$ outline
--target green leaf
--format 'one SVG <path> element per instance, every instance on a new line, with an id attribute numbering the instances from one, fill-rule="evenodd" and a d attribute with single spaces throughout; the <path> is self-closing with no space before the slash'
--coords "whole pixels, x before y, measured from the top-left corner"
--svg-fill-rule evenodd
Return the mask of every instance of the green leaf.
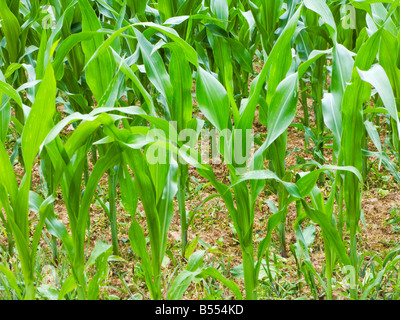
<path id="1" fill-rule="evenodd" d="M 16 90 L 11 86 L 7 83 L 0 80 L 0 92 L 1 92 L 7 95 L 11 98 L 22 108 L 22 102 L 21 98 Z"/>
<path id="2" fill-rule="evenodd" d="M 23 299 L 21 291 L 18 285 L 18 283 L 13 272 L 12 273 L 9 269 L 2 265 L 0 265 L 0 270 L 6 277 L 10 285 L 15 291 L 15 292 L 21 301 Z"/>
<path id="3" fill-rule="evenodd" d="M 199 66 L 197 75 L 196 94 L 200 109 L 207 119 L 220 131 L 228 128 L 228 125 L 230 113 L 229 100 L 228 95 L 225 89 L 217 79 Z"/>
<path id="4" fill-rule="evenodd" d="M 317 210 L 312 209 L 305 200 L 301 200 L 306 213 L 310 218 L 312 220 L 320 226 L 325 236 L 329 243 L 336 251 L 342 262 L 344 266 L 351 265 L 350 260 L 347 254 L 343 243 L 340 238 L 339 234 L 336 228 L 332 224 L 332 222 L 329 216 Z"/>
<path id="5" fill-rule="evenodd" d="M 24 160 L 26 172 L 31 172 L 34 160 L 39 151 L 40 146 L 53 126 L 53 117 L 56 108 L 55 104 L 56 96 L 56 82 L 54 76 L 53 69 L 50 63 L 49 63 L 46 69 L 44 78 L 37 93 L 36 98 L 28 117 L 22 135 L 22 152 Z"/>
<path id="6" fill-rule="evenodd" d="M 341 103 L 337 104 L 332 93 L 326 93 L 322 101 L 322 106 L 323 116 L 325 124 L 334 135 L 334 151 L 337 158 L 340 146 L 342 129 L 342 121 L 340 109 Z"/>
<path id="7" fill-rule="evenodd" d="M 152 53 L 153 47 L 151 44 L 138 30 L 134 29 L 136 34 L 143 58 L 146 70 L 146 73 L 152 83 L 155 87 L 163 96 L 166 100 L 169 108 L 171 107 L 172 99 L 172 93 L 173 89 L 170 80 L 170 78 L 165 68 L 165 65 L 159 53 L 157 52 Z"/>
<path id="8" fill-rule="evenodd" d="M 382 161 L 382 147 L 378 131 L 373 123 L 367 120 L 365 122 L 364 121 L 365 127 L 372 141 L 378 150 L 379 156 L 380 154 L 379 161 L 379 166 L 378 170 L 380 170 L 380 166 Z"/>
<path id="9" fill-rule="evenodd" d="M 58 300 L 62 300 L 65 296 L 67 294 L 74 290 L 77 286 L 79 284 L 77 284 L 73 275 L 71 275 L 66 279 L 62 285 L 61 289 L 58 296 Z"/>
<path id="10" fill-rule="evenodd" d="M 119 170 L 119 183 L 121 190 L 121 196 L 124 209 L 130 214 L 133 219 L 135 218 L 136 208 L 137 210 L 138 199 L 133 180 L 129 171 L 126 165 L 122 165 Z"/>
<path id="11" fill-rule="evenodd" d="M 266 81 L 268 78 L 268 92 L 267 103 L 270 103 L 274 96 L 278 86 L 285 78 L 292 62 L 292 56 L 290 43 L 295 31 L 300 16 L 302 5 L 301 5 L 290 19 L 273 47 L 269 56 L 263 67 L 261 73 L 253 81 L 252 85 L 254 88 L 250 93 L 249 99 L 241 116 L 239 123 L 235 124 L 235 128 L 242 129 L 252 129 L 255 112 L 259 99 L 261 93 L 264 87 Z"/>
<path id="12" fill-rule="evenodd" d="M 333 41 L 336 42 L 336 24 L 333 16 L 331 11 L 329 7 L 324 0 L 318 1 L 308 0 L 304 0 L 304 5 L 309 9 L 315 12 L 320 15 L 322 19 L 327 25 Z"/>
<path id="13" fill-rule="evenodd" d="M 220 281 L 221 282 L 232 291 L 235 295 L 236 299 L 240 300 L 244 300 L 239 287 L 236 283 L 231 280 L 228 279 L 221 274 L 217 269 L 210 267 L 208 267 L 202 271 L 201 276 L 205 278 L 206 277 L 212 277 L 212 278 Z"/>
<path id="14" fill-rule="evenodd" d="M 85 268 L 87 268 L 91 265 L 95 263 L 98 257 L 107 251 L 111 248 L 113 246 L 100 240 L 96 242 L 96 244 L 86 264 Z"/>
<path id="15" fill-rule="evenodd" d="M 8 50 L 11 62 L 18 62 L 19 52 L 19 38 L 21 31 L 20 25 L 16 17 L 10 10 L 8 5 L 7 0 L 0 0 L 0 18 L 2 26 L 2 29 L 5 35 L 7 42 L 7 50 Z"/>
<path id="16" fill-rule="evenodd" d="M 297 84 L 298 82 L 297 73 L 295 73 L 283 80 L 279 85 L 273 97 L 268 110 L 268 120 L 267 124 L 268 132 L 267 138 L 260 148 L 256 152 L 252 161 L 253 169 L 259 169 L 262 167 L 263 155 L 264 151 L 282 134 L 285 132 L 295 117 L 297 102 Z"/>
<path id="17" fill-rule="evenodd" d="M 363 71 L 358 69 L 358 71 L 362 80 L 371 84 L 376 89 L 380 96 L 386 109 L 387 109 L 390 115 L 396 123 L 398 128 L 400 128 L 400 124 L 397 110 L 395 98 L 389 79 L 386 74 L 384 69 L 379 65 L 374 65 L 371 69 L 367 71 Z M 397 130 L 399 135 L 400 139 L 400 131 Z"/>
<path id="18" fill-rule="evenodd" d="M 71 260 L 73 259 L 74 255 L 74 247 L 71 236 L 69 234 L 65 226 L 58 220 L 57 220 L 55 216 L 51 216 L 46 219 L 46 224 L 48 232 L 58 238 L 62 241 L 65 248 Z"/>
<path id="19" fill-rule="evenodd" d="M 195 250 L 199 241 L 199 236 L 201 235 L 197 235 L 195 239 L 194 239 L 189 243 L 188 244 L 185 249 L 185 258 L 188 259 L 189 259 L 192 254 Z"/>
<path id="20" fill-rule="evenodd" d="M 229 18 L 229 6 L 227 0 L 210 0 L 210 5 L 211 11 L 218 19 L 227 21 Z M 223 24 L 225 28 L 228 24 L 228 22 L 224 22 Z"/>
<path id="21" fill-rule="evenodd" d="M 2 173 L 0 176 L 0 185 L 3 185 L 5 189 L 6 195 L 10 194 L 11 204 L 15 204 L 18 191 L 18 186 L 16 180 L 16 178 L 13 167 L 11 163 L 8 155 L 6 151 L 3 146 L 0 146 L 0 169 Z"/>
<path id="22" fill-rule="evenodd" d="M 169 68 L 171 83 L 173 89 L 173 102 L 170 109 L 171 116 L 171 120 L 177 121 L 177 128 L 178 132 L 188 127 L 188 123 L 192 118 L 192 109 L 193 107 L 191 90 L 193 85 L 192 77 L 192 73 L 188 62 L 185 58 L 183 51 L 180 47 L 176 46 L 172 48 L 172 54 Z"/>
<path id="23" fill-rule="evenodd" d="M 109 84 L 112 80 L 114 73 L 114 64 L 109 51 L 102 53 L 87 66 L 86 71 L 86 79 L 88 84 L 91 89 L 96 100 L 99 101 L 107 89 Z M 90 31 L 96 31 L 101 29 L 101 25 L 95 13 L 88 0 L 78 0 L 82 15 L 82 28 L 83 32 Z M 86 63 L 91 58 L 96 51 L 102 44 L 104 40 L 104 36 L 101 34 L 91 36 L 91 39 L 83 42 L 82 47 L 86 57 Z"/>
<path id="24" fill-rule="evenodd" d="M 279 178 L 275 173 L 269 170 L 253 170 L 255 171 L 250 171 L 244 174 L 234 183 L 229 188 L 233 188 L 239 184 L 244 181 L 253 180 L 274 180 L 279 182 L 283 184 L 287 190 L 293 197 L 300 198 L 302 197 L 296 185 L 292 183 L 286 182 L 280 179 Z"/>
<path id="25" fill-rule="evenodd" d="M 149 22 L 145 22 L 147 23 L 138 23 L 133 25 L 135 26 L 139 26 L 140 25 L 149 27 L 158 31 L 165 34 L 182 48 L 188 61 L 192 64 L 197 67 L 198 63 L 197 52 L 185 41 L 184 41 L 174 29 Z"/>

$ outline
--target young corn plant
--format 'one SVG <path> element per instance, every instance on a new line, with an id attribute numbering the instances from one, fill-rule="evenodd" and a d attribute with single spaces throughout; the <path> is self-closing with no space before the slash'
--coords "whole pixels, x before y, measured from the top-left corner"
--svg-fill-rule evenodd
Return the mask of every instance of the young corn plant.
<path id="1" fill-rule="evenodd" d="M 52 205 L 55 197 L 52 195 L 40 204 L 39 214 L 40 218 L 39 222 L 34 229 L 34 234 L 32 242 L 30 238 L 29 207 L 30 197 L 30 188 L 32 177 L 33 166 L 41 144 L 53 125 L 53 116 L 55 112 L 55 107 L 56 85 L 52 65 L 48 64 L 44 78 L 37 93 L 22 133 L 22 140 L 21 145 L 24 162 L 24 169 L 25 173 L 23 178 L 18 186 L 13 167 L 4 146 L 0 147 L 1 156 L 0 156 L 2 176 L 0 181 L 1 195 L 1 207 L 4 209 L 6 217 L 2 216 L 2 220 L 6 222 L 6 227 L 13 237 L 18 250 L 25 284 L 25 298 L 31 300 L 35 299 L 35 275 L 34 268 L 36 257 L 37 249 L 46 217 L 53 210 Z"/>
<path id="2" fill-rule="evenodd" d="M 223 140 L 219 147 L 224 160 L 228 162 L 231 186 L 227 186 L 218 181 L 210 170 L 198 169 L 199 173 L 212 182 L 225 203 L 238 233 L 242 253 L 246 295 L 246 299 L 257 299 L 257 286 L 261 260 L 270 243 L 270 234 L 260 244 L 257 255 L 258 261 L 254 257 L 254 249 L 253 232 L 255 204 L 258 196 L 263 189 L 263 183 L 256 180 L 248 184 L 247 180 L 258 179 L 265 179 L 277 181 L 283 185 L 287 192 L 297 198 L 301 198 L 300 193 L 290 188 L 291 184 L 283 181 L 277 175 L 270 171 L 262 171 L 265 152 L 272 144 L 287 128 L 294 117 L 297 103 L 297 86 L 298 74 L 294 73 L 279 83 L 279 79 L 272 76 L 278 54 L 283 51 L 289 53 L 284 57 L 289 58 L 287 65 L 291 65 L 291 50 L 288 46 L 287 39 L 292 37 L 300 15 L 301 6 L 289 21 L 273 49 L 260 75 L 255 81 L 247 104 L 238 121 L 233 125 L 230 118 L 229 96 L 222 85 L 211 75 L 202 69 L 198 70 L 197 86 L 196 91 L 200 109 L 221 134 L 226 129 L 233 129 L 233 133 L 227 136 L 221 135 Z M 246 138 L 243 133 L 252 127 L 255 109 L 263 86 L 266 82 L 275 89 L 275 93 L 272 97 L 268 110 L 268 125 L 269 133 L 265 142 L 257 151 L 252 160 L 249 155 L 250 146 L 244 142 Z M 257 171 L 252 172 L 248 175 L 240 176 L 250 159 L 252 163 L 252 169 Z M 278 217 L 284 218 L 288 202 L 283 202 Z M 245 162 L 240 163 L 235 157 L 239 154 L 245 157 Z M 271 221 L 270 233 L 274 229 L 275 223 Z M 235 130 L 242 135 L 235 136 Z M 302 73 L 308 68 L 304 67 Z M 269 73 L 270 78 L 266 79 Z M 255 178 L 258 174 L 259 178 Z"/>
<path id="3" fill-rule="evenodd" d="M 98 284 L 94 278 L 89 281 L 85 275 L 86 270 L 90 264 L 86 263 L 85 249 L 86 237 L 86 231 L 89 221 L 89 209 L 100 179 L 107 170 L 119 164 L 120 158 L 117 145 L 113 145 L 107 150 L 106 154 L 98 159 L 90 175 L 82 193 L 82 184 L 86 158 L 92 142 L 92 135 L 102 124 L 108 120 L 105 115 L 95 116 L 102 111 L 93 110 L 95 117 L 72 114 L 54 127 L 45 140 L 44 147 L 50 158 L 56 174 L 53 186 L 61 185 L 61 189 L 64 197 L 70 225 L 70 234 L 63 223 L 58 220 L 54 214 L 50 215 L 46 220 L 47 228 L 51 234 L 61 240 L 70 260 L 72 272 L 70 280 L 66 282 L 70 289 L 77 288 L 79 299 L 95 299 L 98 289 Z M 82 120 L 87 119 L 94 121 L 84 121 L 74 132 L 64 146 L 57 135 L 62 128 L 71 121 Z M 100 255 L 107 252 L 110 246 L 99 246 L 94 252 L 93 264 Z M 61 299 L 65 293 L 62 287 L 60 294 Z"/>

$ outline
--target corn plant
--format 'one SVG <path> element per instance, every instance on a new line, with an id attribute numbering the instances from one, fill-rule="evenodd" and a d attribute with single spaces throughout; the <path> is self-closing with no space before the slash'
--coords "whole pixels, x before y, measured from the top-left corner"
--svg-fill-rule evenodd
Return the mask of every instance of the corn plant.
<path id="1" fill-rule="evenodd" d="M 1 184 L 1 204 L 6 213 L 7 219 L 6 225 L 8 230 L 13 234 L 15 243 L 20 255 L 25 284 L 25 298 L 34 300 L 35 294 L 34 280 L 35 281 L 34 267 L 36 256 L 36 251 L 46 217 L 52 209 L 53 196 L 51 196 L 39 206 L 40 222 L 35 228 L 35 234 L 31 244 L 29 236 L 29 203 L 33 164 L 41 144 L 53 125 L 53 119 L 56 89 L 56 84 L 52 67 L 50 63 L 46 69 L 45 76 L 28 116 L 22 135 L 22 140 L 21 144 L 25 168 L 25 174 L 20 184 L 18 185 L 12 166 L 4 147 L 1 148 L 1 165 L 3 173 Z"/>
<path id="2" fill-rule="evenodd" d="M 108 296 L 104 287 L 111 275 L 109 264 L 115 261 L 125 266 L 125 251 L 121 249 L 122 214 L 127 211 L 130 227 L 127 236 L 135 265 L 140 265 L 145 286 L 134 285 L 144 297 L 151 299 L 182 299 L 193 284 L 207 292 L 210 282 L 218 281 L 238 299 L 268 298 L 260 288 L 261 270 L 266 272 L 262 282 L 280 296 L 272 260 L 294 256 L 299 280 L 295 288 L 311 287 L 310 297 L 333 299 L 338 289 L 349 299 L 398 298 L 398 266 L 398 247 L 391 248 L 386 255 L 380 252 L 367 261 L 369 255 L 359 241 L 361 223 L 367 228 L 363 200 L 372 185 L 387 183 L 391 188 L 400 181 L 399 165 L 400 135 L 400 12 L 399 1 L 279 0 L 275 1 L 245 0 L 114 1 L 94 0 L 0 1 L 0 229 L 6 241 L 0 241 L 0 297 L 23 299 L 51 298 L 66 299 L 99 299 Z M 232 233 L 240 248 L 240 266 L 225 270 L 224 258 L 219 266 L 210 262 L 209 252 L 216 252 L 198 236 L 191 242 L 189 237 L 197 232 L 194 223 L 205 224 L 199 211 L 217 197 L 221 198 L 228 216 L 214 224 L 231 223 Z M 40 267 L 44 258 L 43 247 L 50 246 L 54 267 L 63 260 L 63 282 L 51 289 L 41 284 Z M 92 220 L 100 214 L 94 209 L 99 205 L 109 224 L 112 244 L 92 240 Z M 221 167 L 203 160 L 210 150 L 202 149 L 204 129 L 213 129 L 219 140 L 215 149 L 223 162 Z M 313 263 L 311 250 L 318 233 L 321 238 L 325 262 L 322 274 Z M 180 242 L 170 243 L 171 225 L 176 213 L 180 222 Z M 267 204 L 271 214 L 256 235 L 257 204 L 264 220 L 263 204 Z M 229 277 L 243 269 L 244 288 Z M 350 288 L 341 288 L 339 279 L 348 275 L 353 279 Z M 197 195 L 203 196 L 205 185 L 214 189 L 192 208 Z M 166 255 L 173 258 L 174 271 L 165 268 Z M 60 218 L 55 209 L 60 202 L 66 213 L 65 219 Z M 293 147 L 294 131 L 304 147 Z M 287 231 L 293 231 L 294 243 L 288 244 Z M 294 225 L 288 222 L 289 212 L 296 214 Z M 191 183 L 200 180 L 194 196 Z M 130 290 L 125 280 L 119 275 L 125 289 Z M 222 180 L 218 174 L 221 168 L 226 179 Z"/>

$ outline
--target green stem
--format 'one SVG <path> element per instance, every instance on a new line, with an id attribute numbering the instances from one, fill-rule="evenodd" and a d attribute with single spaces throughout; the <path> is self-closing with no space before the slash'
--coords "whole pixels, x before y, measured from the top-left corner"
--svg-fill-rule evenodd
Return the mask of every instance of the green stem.
<path id="1" fill-rule="evenodd" d="M 344 198 L 343 181 L 340 175 L 341 174 L 340 170 L 338 173 L 337 171 L 337 186 L 339 190 L 338 203 L 338 224 L 337 226 L 341 240 L 343 241 L 343 237 L 344 219 L 343 204 Z M 341 157 L 339 156 L 338 166 L 339 165 L 341 165 L 341 162 L 339 162 Z"/>
<path id="2" fill-rule="evenodd" d="M 326 247 L 325 251 L 326 263 L 326 271 L 327 285 L 326 296 L 326 300 L 331 300 L 333 299 L 332 288 L 332 253 L 331 249 L 329 245 L 327 246 L 325 245 L 325 247 Z M 325 244 L 327 243 L 328 242 L 324 241 Z"/>
<path id="3" fill-rule="evenodd" d="M 154 282 L 154 285 L 155 289 L 153 293 L 152 294 L 152 299 L 155 300 L 161 300 L 161 280 L 160 273 L 158 273 Z"/>
<path id="4" fill-rule="evenodd" d="M 281 252 L 281 256 L 285 258 L 287 258 L 288 257 L 286 247 L 286 214 L 284 214 L 281 222 L 278 227 L 279 235 L 279 239 Z M 281 182 L 279 186 L 278 198 L 279 206 L 279 210 L 281 210 L 284 208 L 287 196 L 287 192 L 285 188 Z"/>
<path id="5" fill-rule="evenodd" d="M 243 266 L 245 286 L 246 299 L 249 300 L 257 300 L 257 285 L 258 279 L 255 278 L 255 263 L 253 249 L 251 246 L 249 246 L 245 248 L 242 248 Z"/>
<path id="6" fill-rule="evenodd" d="M 332 277 L 330 273 L 329 276 L 327 271 L 327 287 L 326 296 L 326 300 L 333 300 L 332 285 Z"/>
<path id="7" fill-rule="evenodd" d="M 362 173 L 363 181 L 366 181 L 368 176 L 368 157 L 364 155 L 362 157 Z M 364 150 L 368 150 L 368 135 L 366 130 L 364 126 L 364 137 L 362 143 L 362 147 Z"/>
<path id="8" fill-rule="evenodd" d="M 354 286 L 356 287 L 350 287 L 350 295 L 352 299 L 357 300 L 358 300 L 358 292 L 357 288 L 358 284 L 358 272 L 357 251 L 357 246 L 356 233 L 355 228 L 351 228 L 350 233 L 351 233 L 350 238 L 350 260 L 355 273 L 354 276 Z M 351 285 L 353 285 L 352 282 Z"/>
<path id="9" fill-rule="evenodd" d="M 187 218 L 185 200 L 186 186 L 186 182 L 188 174 L 188 169 L 187 165 L 179 164 L 179 185 L 178 183 L 179 188 L 177 194 L 177 196 L 181 221 L 181 229 L 182 251 L 182 256 L 185 256 L 185 250 L 187 245 L 188 237 L 188 231 Z"/>
<path id="10" fill-rule="evenodd" d="M 86 296 L 85 289 L 80 285 L 79 284 L 77 290 L 78 296 L 78 300 L 86 300 Z"/>
<path id="11" fill-rule="evenodd" d="M 286 249 L 286 232 L 285 228 L 286 222 L 286 216 L 285 219 L 280 223 L 278 227 L 279 235 L 279 239 L 281 252 L 281 256 L 285 258 L 287 258 L 288 257 Z"/>
<path id="12" fill-rule="evenodd" d="M 28 282 L 26 286 L 26 300 L 36 300 L 35 295 L 35 287 L 33 282 Z"/>
<path id="13" fill-rule="evenodd" d="M 109 196 L 109 206 L 111 230 L 112 239 L 113 253 L 113 254 L 119 256 L 118 241 L 117 224 L 116 211 L 116 207 L 115 200 L 116 196 L 115 183 L 115 173 L 113 169 L 110 169 L 108 174 Z"/>
<path id="14" fill-rule="evenodd" d="M 308 110 L 307 99 L 306 86 L 304 81 L 302 80 L 300 80 L 301 99 L 301 103 L 303 108 L 304 117 L 303 121 L 303 125 L 306 127 L 309 127 L 309 114 Z M 305 140 L 305 148 L 309 147 L 308 146 L 308 142 L 309 141 Z"/>
<path id="15" fill-rule="evenodd" d="M 97 162 L 97 148 L 94 144 L 91 148 L 91 157 L 92 163 L 94 166 Z"/>
<path id="16" fill-rule="evenodd" d="M 51 237 L 51 241 L 52 257 L 55 264 L 56 265 L 60 264 L 59 263 L 59 255 L 57 245 L 57 239 L 56 237 L 52 235 Z"/>

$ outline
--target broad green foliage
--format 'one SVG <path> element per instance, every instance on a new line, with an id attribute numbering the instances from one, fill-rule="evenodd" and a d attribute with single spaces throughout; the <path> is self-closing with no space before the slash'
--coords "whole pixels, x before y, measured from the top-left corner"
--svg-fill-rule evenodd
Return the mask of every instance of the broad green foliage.
<path id="1" fill-rule="evenodd" d="M 236 299 L 264 299 L 261 287 L 270 286 L 279 295 L 275 282 L 277 254 L 284 258 L 294 255 L 298 276 L 310 287 L 312 296 L 318 300 L 320 287 L 326 299 L 333 299 L 335 288 L 348 299 L 364 299 L 380 296 L 379 286 L 388 275 L 399 279 L 397 247 L 383 259 L 376 258 L 377 270 L 366 276 L 365 256 L 357 240 L 365 222 L 362 210 L 363 195 L 375 172 L 383 180 L 382 169 L 399 184 L 400 120 L 400 1 L 263 0 L 184 0 L 118 1 L 86 0 L 16 1 L 0 0 L 0 231 L 4 236 L 0 249 L 0 297 L 22 299 L 100 299 L 105 292 L 111 264 L 116 261 L 123 263 L 120 234 L 126 223 L 119 223 L 123 217 L 129 220 L 125 242 L 129 242 L 136 268 L 147 288 L 143 295 L 151 299 L 183 299 L 192 283 L 207 288 L 207 297 L 211 295 L 208 284 L 222 287 Z M 197 237 L 190 241 L 194 221 L 199 222 L 201 208 L 213 198 L 222 206 L 241 253 L 241 263 L 230 270 L 213 265 L 208 254 L 221 253 Z M 67 267 L 57 286 L 41 285 L 42 274 L 38 267 L 44 244 L 48 245 L 55 267 L 63 260 Z M 93 242 L 93 206 L 104 210 L 111 236 L 111 245 L 102 240 Z M 321 273 L 314 267 L 310 254 L 317 233 L 323 243 L 325 265 Z M 265 216 L 265 226 L 255 234 L 257 205 L 267 204 L 270 214 Z M 179 214 L 181 239 L 177 244 L 170 241 L 173 216 Z M 289 150 L 291 129 L 304 139 L 304 149 Z M 169 278 L 163 272 L 177 247 L 181 256 Z M 207 188 L 213 189 L 194 210 L 190 207 L 195 196 Z M 308 159 L 296 154 L 296 163 L 289 166 L 288 155 L 299 150 L 309 154 Z M 350 288 L 339 286 L 346 275 L 349 269 L 354 283 Z M 205 159 L 216 152 L 222 163 L 219 167 Z M 291 244 L 285 239 L 288 226 L 294 231 L 295 241 Z M 212 150 L 202 149 L 207 133 L 212 141 Z M 296 221 L 290 226 L 286 217 L 295 207 Z M 399 283 L 393 286 L 392 298 L 400 298 Z M 194 189 L 195 171 L 204 181 Z M 244 277 L 244 288 L 236 282 L 235 277 Z M 65 209 L 63 218 L 55 208 L 60 205 Z M 246 134 L 256 127 L 262 127 L 261 132 Z"/>

